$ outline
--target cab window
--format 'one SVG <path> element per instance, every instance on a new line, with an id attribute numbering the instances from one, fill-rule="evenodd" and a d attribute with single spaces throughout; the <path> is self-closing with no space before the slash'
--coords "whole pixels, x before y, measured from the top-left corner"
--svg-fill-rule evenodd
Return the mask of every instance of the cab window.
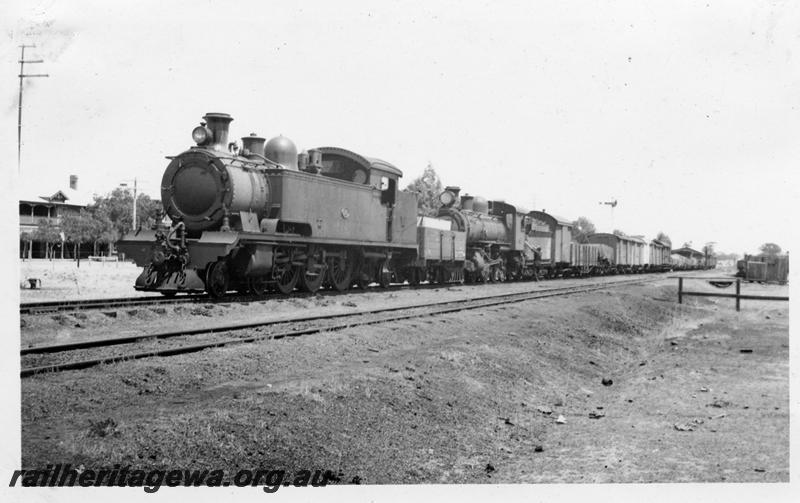
<path id="1" fill-rule="evenodd" d="M 391 206 L 395 204 L 396 186 L 396 180 L 382 175 L 380 188 L 381 192 L 381 203 Z"/>

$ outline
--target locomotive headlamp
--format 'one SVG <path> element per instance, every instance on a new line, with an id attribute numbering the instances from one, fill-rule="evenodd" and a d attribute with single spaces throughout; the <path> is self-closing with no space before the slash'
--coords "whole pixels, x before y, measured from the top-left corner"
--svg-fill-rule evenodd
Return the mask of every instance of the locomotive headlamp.
<path id="1" fill-rule="evenodd" d="M 446 190 L 439 195 L 439 199 L 443 206 L 448 207 L 454 204 L 456 200 L 456 197 L 454 193 L 448 190 Z"/>
<path id="2" fill-rule="evenodd" d="M 208 144 L 213 140 L 213 135 L 209 128 L 203 125 L 194 128 L 192 132 L 192 137 L 194 142 L 200 146 Z"/>

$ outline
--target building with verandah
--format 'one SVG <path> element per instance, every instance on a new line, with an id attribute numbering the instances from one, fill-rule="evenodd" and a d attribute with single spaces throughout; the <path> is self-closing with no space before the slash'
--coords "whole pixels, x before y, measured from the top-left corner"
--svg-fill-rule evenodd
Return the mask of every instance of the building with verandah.
<path id="1" fill-rule="evenodd" d="M 22 189 L 19 193 L 19 223 L 20 257 L 24 259 L 46 258 L 74 258 L 74 248 L 65 244 L 65 238 L 59 227 L 62 218 L 69 213 L 77 213 L 92 203 L 93 199 L 89 194 L 83 193 L 78 190 L 78 177 L 70 174 L 69 185 L 64 187 L 50 186 L 46 183 L 38 183 L 34 186 Z M 50 246 L 50 256 L 48 257 L 48 246 L 46 241 L 41 239 L 37 232 L 41 221 L 49 219 L 57 236 Z M 93 247 L 92 243 L 84 243 L 78 252 L 84 257 L 90 255 Z"/>

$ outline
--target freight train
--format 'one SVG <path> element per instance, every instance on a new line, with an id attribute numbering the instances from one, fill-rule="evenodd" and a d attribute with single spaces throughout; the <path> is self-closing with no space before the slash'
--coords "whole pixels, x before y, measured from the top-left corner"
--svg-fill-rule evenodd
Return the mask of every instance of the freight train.
<path id="1" fill-rule="evenodd" d="M 441 207 L 436 217 L 418 217 L 416 194 L 398 190 L 402 172 L 388 162 L 336 147 L 320 147 L 299 153 L 290 139 L 280 136 L 267 141 L 254 133 L 241 139 L 241 149 L 236 142 L 228 143 L 231 115 L 209 112 L 192 132 L 195 145 L 171 159 L 162 178 L 161 199 L 170 226 L 159 223 L 149 229 L 140 228 L 117 243 L 117 248 L 144 268 L 133 287 L 140 291 L 157 291 L 168 296 L 181 292 L 206 292 L 217 298 L 232 290 L 260 294 L 272 289 L 287 295 L 298 288 L 312 293 L 324 287 L 340 291 L 377 283 L 385 287 L 392 282 L 484 282 L 669 270 L 674 266 L 669 245 L 655 240 L 648 243 L 639 237 L 593 234 L 583 243 L 574 242 L 570 222 L 541 211 L 529 211 L 507 203 L 464 194 L 456 187 L 449 187 L 440 195 Z M 693 268 L 707 267 L 695 262 Z"/>

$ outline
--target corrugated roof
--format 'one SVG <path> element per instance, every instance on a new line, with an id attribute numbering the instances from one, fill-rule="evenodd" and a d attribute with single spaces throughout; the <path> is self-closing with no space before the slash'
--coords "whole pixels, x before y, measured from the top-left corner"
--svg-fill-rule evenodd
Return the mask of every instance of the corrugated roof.
<path id="1" fill-rule="evenodd" d="M 618 239 L 618 240 L 635 242 L 642 244 L 647 244 L 643 239 L 631 236 L 622 236 L 611 233 L 593 233 L 587 237 L 598 236 L 612 236 Z"/>
<path id="2" fill-rule="evenodd" d="M 529 213 L 541 214 L 539 215 L 544 215 L 556 221 L 557 224 L 562 225 L 567 225 L 571 227 L 573 226 L 572 222 L 564 218 L 544 211 L 538 210 L 534 210 Z"/>
<path id="3" fill-rule="evenodd" d="M 29 182 L 29 184 L 21 186 L 17 191 L 19 202 L 39 203 L 62 204 L 78 206 L 86 206 L 94 202 L 93 196 L 85 192 L 71 189 L 67 183 L 62 188 L 55 185 L 38 183 L 34 184 Z M 52 198 L 57 197 L 60 193 L 64 198 L 63 203 L 59 201 L 51 201 Z"/>
<path id="4" fill-rule="evenodd" d="M 705 255 L 701 252 L 687 247 L 683 247 L 678 249 L 673 249 L 671 253 L 689 257 L 702 257 Z"/>

